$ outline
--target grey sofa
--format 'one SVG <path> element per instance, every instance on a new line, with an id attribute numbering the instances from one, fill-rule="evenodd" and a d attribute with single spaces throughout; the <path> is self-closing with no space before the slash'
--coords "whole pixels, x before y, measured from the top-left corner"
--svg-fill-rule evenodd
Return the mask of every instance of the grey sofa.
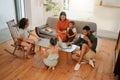
<path id="1" fill-rule="evenodd" d="M 36 33 L 39 34 L 37 35 L 41 37 L 48 38 L 55 37 L 56 31 L 55 27 L 56 25 L 57 20 L 58 22 L 58 18 L 48 17 L 47 21 L 45 25 L 42 25 L 38 27 L 36 27 Z M 75 23 L 77 29 L 78 35 L 82 33 L 82 28 L 86 25 L 88 25 L 95 36 L 97 33 L 97 27 L 96 23 L 92 22 L 83 21 L 73 20 Z M 46 27 L 46 24 L 48 24 L 50 28 L 51 27 L 53 30 L 53 32 L 51 33 L 47 31 L 46 32 L 44 28 Z"/>

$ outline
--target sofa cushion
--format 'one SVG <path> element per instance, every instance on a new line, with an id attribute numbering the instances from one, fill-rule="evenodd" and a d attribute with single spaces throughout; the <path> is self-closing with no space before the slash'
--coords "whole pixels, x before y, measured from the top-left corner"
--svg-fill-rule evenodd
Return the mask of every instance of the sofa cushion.
<path id="1" fill-rule="evenodd" d="M 45 25 L 38 26 L 40 30 L 41 29 L 42 29 L 46 27 L 46 23 Z"/>
<path id="2" fill-rule="evenodd" d="M 39 30 L 40 34 L 43 34 L 51 36 L 55 36 L 56 34 L 56 30 L 52 28 L 53 32 L 46 31 L 44 27 L 43 29 L 41 29 Z"/>

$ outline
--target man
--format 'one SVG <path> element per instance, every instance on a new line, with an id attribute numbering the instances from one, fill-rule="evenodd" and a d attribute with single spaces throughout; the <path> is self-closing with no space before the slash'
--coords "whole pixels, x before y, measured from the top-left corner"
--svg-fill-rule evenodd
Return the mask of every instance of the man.
<path id="1" fill-rule="evenodd" d="M 89 26 L 84 26 L 82 31 L 83 35 L 80 36 L 82 37 L 77 38 L 79 39 L 75 41 L 74 44 L 80 46 L 80 52 L 78 53 L 74 53 L 72 54 L 72 58 L 77 61 L 77 63 L 74 68 L 74 70 L 78 70 L 80 67 L 81 62 L 87 62 L 93 67 L 94 67 L 93 58 L 94 60 L 96 50 L 97 42 L 97 38 L 91 33 L 90 28 Z"/>

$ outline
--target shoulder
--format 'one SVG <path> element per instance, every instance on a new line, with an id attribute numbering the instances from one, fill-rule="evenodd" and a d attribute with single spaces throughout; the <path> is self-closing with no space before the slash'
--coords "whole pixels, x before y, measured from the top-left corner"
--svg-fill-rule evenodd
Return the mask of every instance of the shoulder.
<path id="1" fill-rule="evenodd" d="M 74 30 L 76 30 L 76 27 L 73 27 L 75 28 L 71 28 Z"/>
<path id="2" fill-rule="evenodd" d="M 23 31 L 25 30 L 20 28 L 19 31 L 21 33 L 25 32 Z"/>
<path id="3" fill-rule="evenodd" d="M 56 23 L 57 25 L 61 24 L 61 21 L 59 19 Z"/>
<path id="4" fill-rule="evenodd" d="M 98 38 L 91 33 L 90 36 L 91 41 L 92 40 L 96 40 Z"/>
<path id="5" fill-rule="evenodd" d="M 60 23 L 62 21 L 58 20 L 57 23 Z"/>

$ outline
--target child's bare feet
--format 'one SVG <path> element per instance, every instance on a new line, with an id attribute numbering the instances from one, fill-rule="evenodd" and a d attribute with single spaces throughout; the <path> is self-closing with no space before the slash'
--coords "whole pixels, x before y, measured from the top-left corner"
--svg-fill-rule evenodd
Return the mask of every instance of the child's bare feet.
<path id="1" fill-rule="evenodd" d="M 43 69 L 47 69 L 47 67 L 43 62 L 41 65 L 42 70 Z"/>
<path id="2" fill-rule="evenodd" d="M 52 70 L 55 70 L 55 67 L 52 67 Z"/>
<path id="3" fill-rule="evenodd" d="M 27 55 L 26 58 L 29 59 L 32 57 L 29 55 Z"/>
<path id="4" fill-rule="evenodd" d="M 52 67 L 47 68 L 50 70 L 51 68 Z"/>

